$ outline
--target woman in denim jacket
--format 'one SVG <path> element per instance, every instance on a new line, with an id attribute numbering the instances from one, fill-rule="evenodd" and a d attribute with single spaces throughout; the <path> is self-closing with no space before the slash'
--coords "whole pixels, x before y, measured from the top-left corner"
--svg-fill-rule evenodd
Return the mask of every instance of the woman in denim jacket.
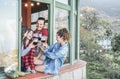
<path id="1" fill-rule="evenodd" d="M 60 29 L 57 33 L 56 38 L 57 42 L 54 44 L 48 47 L 47 43 L 43 43 L 43 47 L 41 47 L 41 54 L 42 52 L 45 57 L 46 55 L 46 59 L 43 61 L 42 61 L 40 59 L 37 61 L 40 61 L 40 63 L 41 64 L 35 63 L 36 65 L 35 70 L 40 72 L 44 72 L 46 74 L 58 74 L 58 73 L 64 62 L 66 58 L 68 50 L 68 45 L 67 45 L 70 38 L 70 34 L 66 28 L 64 28 Z M 43 63 L 43 65 L 39 65 L 42 64 L 41 62 L 44 62 Z"/>

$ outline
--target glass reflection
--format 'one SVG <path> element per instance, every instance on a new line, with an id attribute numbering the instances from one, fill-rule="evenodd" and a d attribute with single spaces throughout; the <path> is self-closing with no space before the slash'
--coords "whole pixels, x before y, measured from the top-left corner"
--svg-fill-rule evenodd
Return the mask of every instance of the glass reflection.
<path id="1" fill-rule="evenodd" d="M 55 15 L 55 34 L 57 31 L 58 30 L 65 27 L 66 28 L 68 28 L 68 11 L 58 8 L 56 8 L 55 12 L 56 10 Z"/>
<path id="2" fill-rule="evenodd" d="M 68 4 L 68 0 L 56 0 L 56 1 L 66 4 Z"/>
<path id="3" fill-rule="evenodd" d="M 17 19 L 18 13 L 17 12 L 18 8 L 18 1 L 16 0 L 11 0 L 13 1 L 9 0 L 11 1 L 0 0 L 0 11 L 1 9 L 0 15 L 1 19 L 0 17 L 0 68 L 3 68 L 4 68 L 5 73 L 6 72 L 10 70 L 16 70 L 18 65 L 18 51 L 17 53 L 18 48 L 17 45 L 18 47 L 17 43 L 18 39 L 17 40 L 18 36 L 17 37 L 18 29 L 17 31 L 18 27 Z M 3 69 L 1 69 L 0 72 L 0 73 L 3 72 Z"/>

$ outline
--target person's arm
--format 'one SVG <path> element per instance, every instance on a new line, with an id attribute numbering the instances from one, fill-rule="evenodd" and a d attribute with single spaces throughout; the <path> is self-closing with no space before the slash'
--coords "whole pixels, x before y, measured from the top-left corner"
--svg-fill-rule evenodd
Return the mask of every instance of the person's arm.
<path id="1" fill-rule="evenodd" d="M 25 56 L 30 50 L 32 48 L 27 47 L 27 48 L 22 50 L 22 52 L 21 56 Z"/>
<path id="2" fill-rule="evenodd" d="M 60 49 L 56 51 L 52 52 L 46 50 L 44 51 L 44 55 L 48 57 L 48 58 L 55 59 L 63 57 L 67 54 L 68 49 L 66 48 L 62 48 L 64 49 Z"/>
<path id="3" fill-rule="evenodd" d="M 41 50 L 38 54 L 37 59 L 39 59 L 42 53 L 42 52 Z"/>
<path id="4" fill-rule="evenodd" d="M 35 48 L 36 45 L 35 44 L 34 46 L 32 41 L 27 48 L 23 49 L 23 45 L 22 48 L 22 52 L 21 56 L 25 56 L 31 49 L 31 48 Z"/>

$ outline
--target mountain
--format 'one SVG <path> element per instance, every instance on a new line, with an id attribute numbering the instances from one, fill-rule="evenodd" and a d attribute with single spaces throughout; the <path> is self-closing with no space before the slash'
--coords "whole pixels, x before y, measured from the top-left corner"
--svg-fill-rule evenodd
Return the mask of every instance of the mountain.
<path id="1" fill-rule="evenodd" d="M 86 6 L 90 6 L 96 8 L 98 11 L 103 12 L 105 13 L 103 14 L 106 14 L 110 16 L 117 17 L 115 18 L 120 19 L 120 0 L 80 0 L 80 7 Z"/>

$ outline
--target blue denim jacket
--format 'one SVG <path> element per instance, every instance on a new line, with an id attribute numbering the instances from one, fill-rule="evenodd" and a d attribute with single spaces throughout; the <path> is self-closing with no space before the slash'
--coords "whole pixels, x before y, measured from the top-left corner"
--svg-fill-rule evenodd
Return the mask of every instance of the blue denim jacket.
<path id="1" fill-rule="evenodd" d="M 68 48 L 67 44 L 66 44 L 62 46 L 61 47 L 59 43 L 56 43 L 54 44 L 44 51 L 44 56 L 45 54 L 46 58 L 44 62 L 44 70 L 45 74 L 58 74 L 59 69 L 60 69 L 63 64 L 66 57 L 67 56 Z"/>

